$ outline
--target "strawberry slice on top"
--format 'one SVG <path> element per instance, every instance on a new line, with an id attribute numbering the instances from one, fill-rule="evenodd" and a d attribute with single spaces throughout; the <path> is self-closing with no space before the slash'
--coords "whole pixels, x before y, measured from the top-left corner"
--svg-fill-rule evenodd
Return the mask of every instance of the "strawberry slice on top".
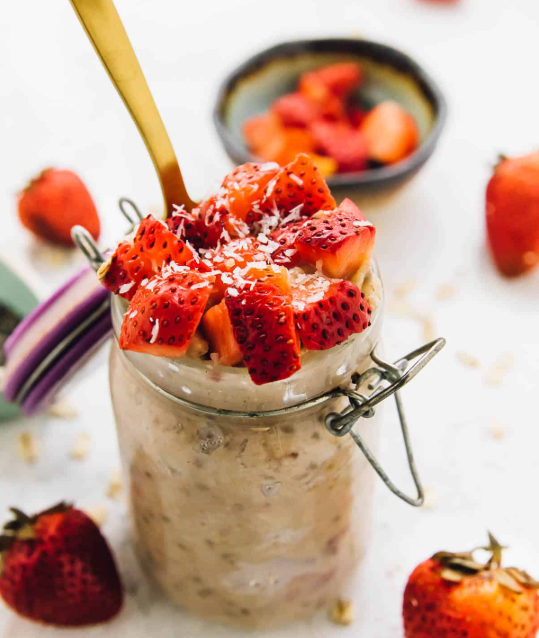
<path id="1" fill-rule="evenodd" d="M 301 257 L 298 251 L 295 247 L 295 243 L 299 229 L 303 226 L 304 220 L 293 222 L 275 230 L 269 235 L 269 239 L 275 242 L 279 245 L 272 253 L 271 257 L 274 262 L 287 268 L 291 268 L 297 265 L 300 261 Z"/>
<path id="2" fill-rule="evenodd" d="M 370 259 L 374 245 L 375 235 L 375 228 L 365 217 L 351 200 L 345 199 L 337 209 L 308 220 L 299 231 L 295 242 L 295 246 L 300 254 L 302 259 L 315 266 L 327 276 L 340 279 L 349 278 L 366 262 Z"/>
<path id="3" fill-rule="evenodd" d="M 147 283 L 139 287 L 132 300 L 125 315 L 120 334 L 119 344 L 121 349 L 173 358 L 180 358 L 185 354 L 201 320 L 213 286 L 214 276 L 207 273 L 202 273 L 173 265 L 154 277 Z"/>
<path id="4" fill-rule="evenodd" d="M 294 316 L 289 293 L 285 293 L 275 285 L 265 282 L 255 282 L 253 286 L 246 286 L 241 290 L 233 288 L 228 289 L 225 300 L 233 328 L 234 335 L 252 380 L 257 386 L 287 378 L 300 369 L 300 346 L 294 323 Z"/>
<path id="5" fill-rule="evenodd" d="M 344 342 L 353 334 L 360 333 L 371 325 L 371 309 L 360 289 L 348 280 L 332 280 L 321 275 L 302 274 L 296 277 L 292 285 L 292 304 L 294 311 L 295 323 L 298 334 L 304 346 L 309 350 L 326 350 Z"/>
<path id="6" fill-rule="evenodd" d="M 163 223 L 149 214 L 141 222 L 133 239 L 121 242 L 114 253 L 106 263 L 102 265 L 98 272 L 98 276 L 101 282 L 107 289 L 129 300 L 133 298 L 141 282 L 152 277 L 168 264 L 173 263 L 180 265 L 191 264 L 196 258 L 192 250 L 181 240 L 176 237 Z"/>
<path id="7" fill-rule="evenodd" d="M 254 220 L 253 205 L 260 200 L 266 186 L 277 174 L 281 168 L 274 162 L 268 162 L 264 164 L 248 163 L 239 166 L 223 179 L 222 188 L 226 189 L 227 209 L 234 218 L 250 223 Z"/>
<path id="8" fill-rule="evenodd" d="M 274 205 L 283 218 L 294 209 L 300 205 L 302 206 L 301 215 L 307 217 L 321 210 L 332 210 L 336 204 L 327 184 L 313 160 L 309 155 L 302 153 L 297 155 L 295 159 L 280 170 L 277 174 L 269 183 L 266 189 L 263 205 L 265 211 L 271 212 Z"/>

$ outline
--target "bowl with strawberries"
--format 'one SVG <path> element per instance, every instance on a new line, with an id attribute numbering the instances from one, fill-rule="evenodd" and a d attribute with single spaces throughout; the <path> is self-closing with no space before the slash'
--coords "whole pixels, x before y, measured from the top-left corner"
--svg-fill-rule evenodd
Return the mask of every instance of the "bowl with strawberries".
<path id="1" fill-rule="evenodd" d="M 285 166 L 299 153 L 309 154 L 331 187 L 361 191 L 382 191 L 402 185 L 421 168 L 433 153 L 444 125 L 447 107 L 443 95 L 433 79 L 413 60 L 405 54 L 384 44 L 365 40 L 334 38 L 286 42 L 256 54 L 232 71 L 221 85 L 214 109 L 214 124 L 230 159 L 239 164 L 250 161 L 273 161 Z"/>

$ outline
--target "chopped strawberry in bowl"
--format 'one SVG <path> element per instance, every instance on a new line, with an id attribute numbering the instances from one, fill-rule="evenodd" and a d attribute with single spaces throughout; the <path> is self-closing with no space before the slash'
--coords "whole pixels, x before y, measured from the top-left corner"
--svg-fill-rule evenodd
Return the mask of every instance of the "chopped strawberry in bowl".
<path id="1" fill-rule="evenodd" d="M 218 133 L 230 157 L 239 164 L 249 161 L 274 161 L 283 165 L 290 162 L 297 153 L 309 154 L 331 186 L 353 187 L 364 190 L 383 189 L 400 185 L 419 170 L 433 152 L 445 120 L 446 108 L 445 101 L 435 82 L 409 57 L 396 49 L 371 41 L 336 38 L 287 42 L 257 54 L 231 73 L 222 86 L 214 111 L 214 119 Z"/>
<path id="2" fill-rule="evenodd" d="M 102 284 L 122 300 L 118 341 L 121 351 L 155 358 L 198 360 L 209 369 L 217 366 L 244 371 L 256 387 L 290 379 L 315 352 L 337 349 L 370 328 L 379 298 L 371 289 L 361 290 L 366 273 L 373 273 L 372 260 L 376 229 L 349 198 L 337 203 L 315 162 L 308 154 L 300 154 L 282 168 L 273 163 L 241 165 L 225 177 L 218 191 L 201 201 L 191 213 L 178 208 L 165 222 L 148 215 L 118 247 L 97 274 Z"/>

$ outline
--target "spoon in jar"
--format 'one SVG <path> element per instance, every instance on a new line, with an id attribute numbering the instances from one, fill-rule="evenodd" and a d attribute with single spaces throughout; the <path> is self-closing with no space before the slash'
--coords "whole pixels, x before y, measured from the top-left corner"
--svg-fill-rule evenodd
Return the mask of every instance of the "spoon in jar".
<path id="1" fill-rule="evenodd" d="M 165 218 L 173 213 L 173 205 L 184 206 L 189 212 L 196 205 L 188 195 L 174 150 L 125 29 L 112 0 L 69 0 L 115 87 L 132 117 L 144 141 L 158 175 L 163 195 L 165 208 Z"/>

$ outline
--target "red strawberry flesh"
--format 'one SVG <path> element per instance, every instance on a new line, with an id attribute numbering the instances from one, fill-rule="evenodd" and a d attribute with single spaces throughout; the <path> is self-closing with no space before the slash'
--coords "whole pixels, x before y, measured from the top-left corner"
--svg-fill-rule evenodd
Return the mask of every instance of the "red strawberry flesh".
<path id="1" fill-rule="evenodd" d="M 283 226 L 274 231 L 269 235 L 269 239 L 280 245 L 273 251 L 271 257 L 275 263 L 290 268 L 296 266 L 301 260 L 300 254 L 295 247 L 296 238 L 299 230 L 303 225 L 303 220 Z"/>
<path id="2" fill-rule="evenodd" d="M 184 355 L 203 315 L 214 281 L 214 276 L 178 267 L 176 272 L 171 268 L 164 271 L 162 275 L 156 275 L 145 285 L 139 287 L 129 306 L 122 325 L 119 342 L 121 349 L 161 356 L 178 358 Z"/>
<path id="3" fill-rule="evenodd" d="M 345 200 L 338 209 L 305 222 L 298 233 L 295 245 L 303 259 L 309 263 L 320 268 L 327 276 L 340 279 L 351 277 L 371 256 L 375 237 L 375 228 L 365 218 L 359 209 L 349 200 Z"/>
<path id="4" fill-rule="evenodd" d="M 116 294 L 119 294 L 128 300 L 132 299 L 142 280 L 151 278 L 165 266 L 173 262 L 179 265 L 190 263 L 195 259 L 195 255 L 183 241 L 179 239 L 161 222 L 155 219 L 152 215 L 148 215 L 140 224 L 133 240 L 121 242 L 112 257 L 100 268 L 98 275 L 104 286 Z"/>
<path id="5" fill-rule="evenodd" d="M 284 293 L 276 286 L 263 282 L 257 282 L 252 288 L 248 286 L 241 291 L 235 290 L 234 294 L 229 290 L 225 299 L 235 336 L 252 380 L 257 386 L 289 377 L 301 368 L 299 342 L 294 325 L 294 317 L 289 294 Z"/>
<path id="6" fill-rule="evenodd" d="M 325 181 L 311 157 L 305 154 L 298 154 L 294 161 L 285 166 L 268 185 L 266 191 L 265 206 L 274 204 L 283 218 L 297 206 L 302 205 L 302 215 L 309 216 L 321 210 L 332 210 L 335 206 L 335 202 Z"/>
<path id="7" fill-rule="evenodd" d="M 365 170 L 367 168 L 368 152 L 367 142 L 362 132 L 343 122 L 332 122 L 318 121 L 312 125 L 311 130 L 317 146 L 317 150 L 325 155 L 334 158 L 341 173 Z"/>
<path id="8" fill-rule="evenodd" d="M 326 350 L 344 342 L 353 334 L 360 333 L 371 325 L 371 310 L 362 292 L 352 283 L 348 281 L 334 281 L 322 276 L 312 275 L 304 275 L 303 280 L 292 285 L 292 303 L 294 310 L 296 328 L 303 344 L 308 350 Z"/>
<path id="9" fill-rule="evenodd" d="M 65 510 L 39 516 L 27 537 L 15 540 L 3 553 L 3 566 L 0 576 L 0 594 L 6 603 L 19 614 L 34 621 L 61 626 L 79 626 L 95 624 L 109 620 L 120 611 L 123 601 L 123 590 L 113 557 L 107 543 L 96 524 L 84 513 L 67 505 Z"/>

